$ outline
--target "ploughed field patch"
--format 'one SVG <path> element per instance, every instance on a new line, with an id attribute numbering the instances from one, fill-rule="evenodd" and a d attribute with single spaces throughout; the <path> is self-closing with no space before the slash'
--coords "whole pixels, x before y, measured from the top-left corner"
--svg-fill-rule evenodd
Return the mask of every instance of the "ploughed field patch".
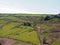
<path id="1" fill-rule="evenodd" d="M 2 37 L 0 39 L 0 45 L 34 45 L 31 43 L 29 43 L 21 41 L 15 39 Z"/>
<path id="2" fill-rule="evenodd" d="M 45 24 L 45 26 L 44 25 L 41 25 L 41 28 L 43 26 L 43 29 L 44 29 L 43 35 L 44 34 L 43 43 L 47 45 L 60 45 L 60 24 L 56 23 L 55 24 L 47 24 L 47 25 Z M 45 27 L 45 28 L 44 28 Z"/>

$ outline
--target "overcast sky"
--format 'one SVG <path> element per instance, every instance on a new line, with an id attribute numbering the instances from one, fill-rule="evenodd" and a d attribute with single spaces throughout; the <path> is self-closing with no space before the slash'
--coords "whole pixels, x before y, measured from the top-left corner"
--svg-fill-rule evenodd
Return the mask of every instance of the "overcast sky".
<path id="1" fill-rule="evenodd" d="M 60 13 L 60 0 L 0 0 L 0 13 L 37 13 L 41 14 L 41 13 L 45 14 L 48 13 L 46 14 L 50 13 L 55 14 L 53 13 L 57 14 L 55 13 Z"/>

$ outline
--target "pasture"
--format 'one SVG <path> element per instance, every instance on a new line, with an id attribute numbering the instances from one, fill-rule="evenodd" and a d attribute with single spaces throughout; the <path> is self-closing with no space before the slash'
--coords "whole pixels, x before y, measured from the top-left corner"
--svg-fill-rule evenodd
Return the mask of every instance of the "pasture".
<path id="1" fill-rule="evenodd" d="M 44 45 L 45 43 L 43 43 L 44 39 L 47 39 L 45 41 L 47 40 L 49 44 L 50 43 L 50 45 L 60 45 L 60 36 L 59 35 L 60 35 L 60 32 L 59 33 L 56 32 L 56 34 L 54 32 L 53 33 L 51 33 L 52 30 L 60 30 L 59 26 L 60 27 L 60 22 L 59 22 L 59 19 L 57 19 L 57 21 L 54 20 L 55 18 L 47 21 L 44 20 L 45 17 L 48 15 L 50 15 L 50 14 L 0 14 L 0 38 L 8 38 L 8 39 L 14 39 L 16 41 L 13 45 L 19 45 L 20 44 L 20 45 Z M 31 26 L 28 25 L 24 25 L 24 23 L 29 22 L 31 24 Z M 54 41 L 52 41 L 52 43 L 49 42 L 49 40 L 54 40 Z M 40 28 L 40 30 L 38 30 L 38 26 Z M 42 30 L 42 32 L 38 32 Z M 59 40 L 58 42 L 57 39 Z M 56 36 L 58 34 L 58 36 Z M 54 38 L 53 36 L 55 36 Z M 58 38 L 55 38 L 58 37 Z M 41 37 L 43 37 L 41 38 Z M 52 35 L 51 35 L 52 34 Z M 1 39 L 0 39 L 1 40 Z M 56 40 L 56 41 L 55 41 Z M 3 43 L 3 42 L 2 43 Z"/>

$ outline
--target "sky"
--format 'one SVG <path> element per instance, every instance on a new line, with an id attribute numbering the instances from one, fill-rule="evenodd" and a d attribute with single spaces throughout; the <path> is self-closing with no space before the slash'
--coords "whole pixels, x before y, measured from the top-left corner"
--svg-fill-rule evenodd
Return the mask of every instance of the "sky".
<path id="1" fill-rule="evenodd" d="M 31 14 L 29 13 L 36 14 L 56 14 L 60 13 L 60 0 L 0 0 L 0 13 L 26 13 Z"/>

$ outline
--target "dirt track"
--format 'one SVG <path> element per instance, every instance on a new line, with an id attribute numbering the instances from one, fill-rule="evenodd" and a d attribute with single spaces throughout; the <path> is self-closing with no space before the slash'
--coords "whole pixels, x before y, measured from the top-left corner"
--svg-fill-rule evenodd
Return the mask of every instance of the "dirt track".
<path id="1" fill-rule="evenodd" d="M 1 45 L 15 45 L 16 41 L 17 40 L 6 38 L 0 38 L 0 41 Z M 25 45 L 24 42 L 21 42 L 16 45 Z M 27 43 L 25 44 L 30 45 L 31 45 L 33 44 Z"/>

